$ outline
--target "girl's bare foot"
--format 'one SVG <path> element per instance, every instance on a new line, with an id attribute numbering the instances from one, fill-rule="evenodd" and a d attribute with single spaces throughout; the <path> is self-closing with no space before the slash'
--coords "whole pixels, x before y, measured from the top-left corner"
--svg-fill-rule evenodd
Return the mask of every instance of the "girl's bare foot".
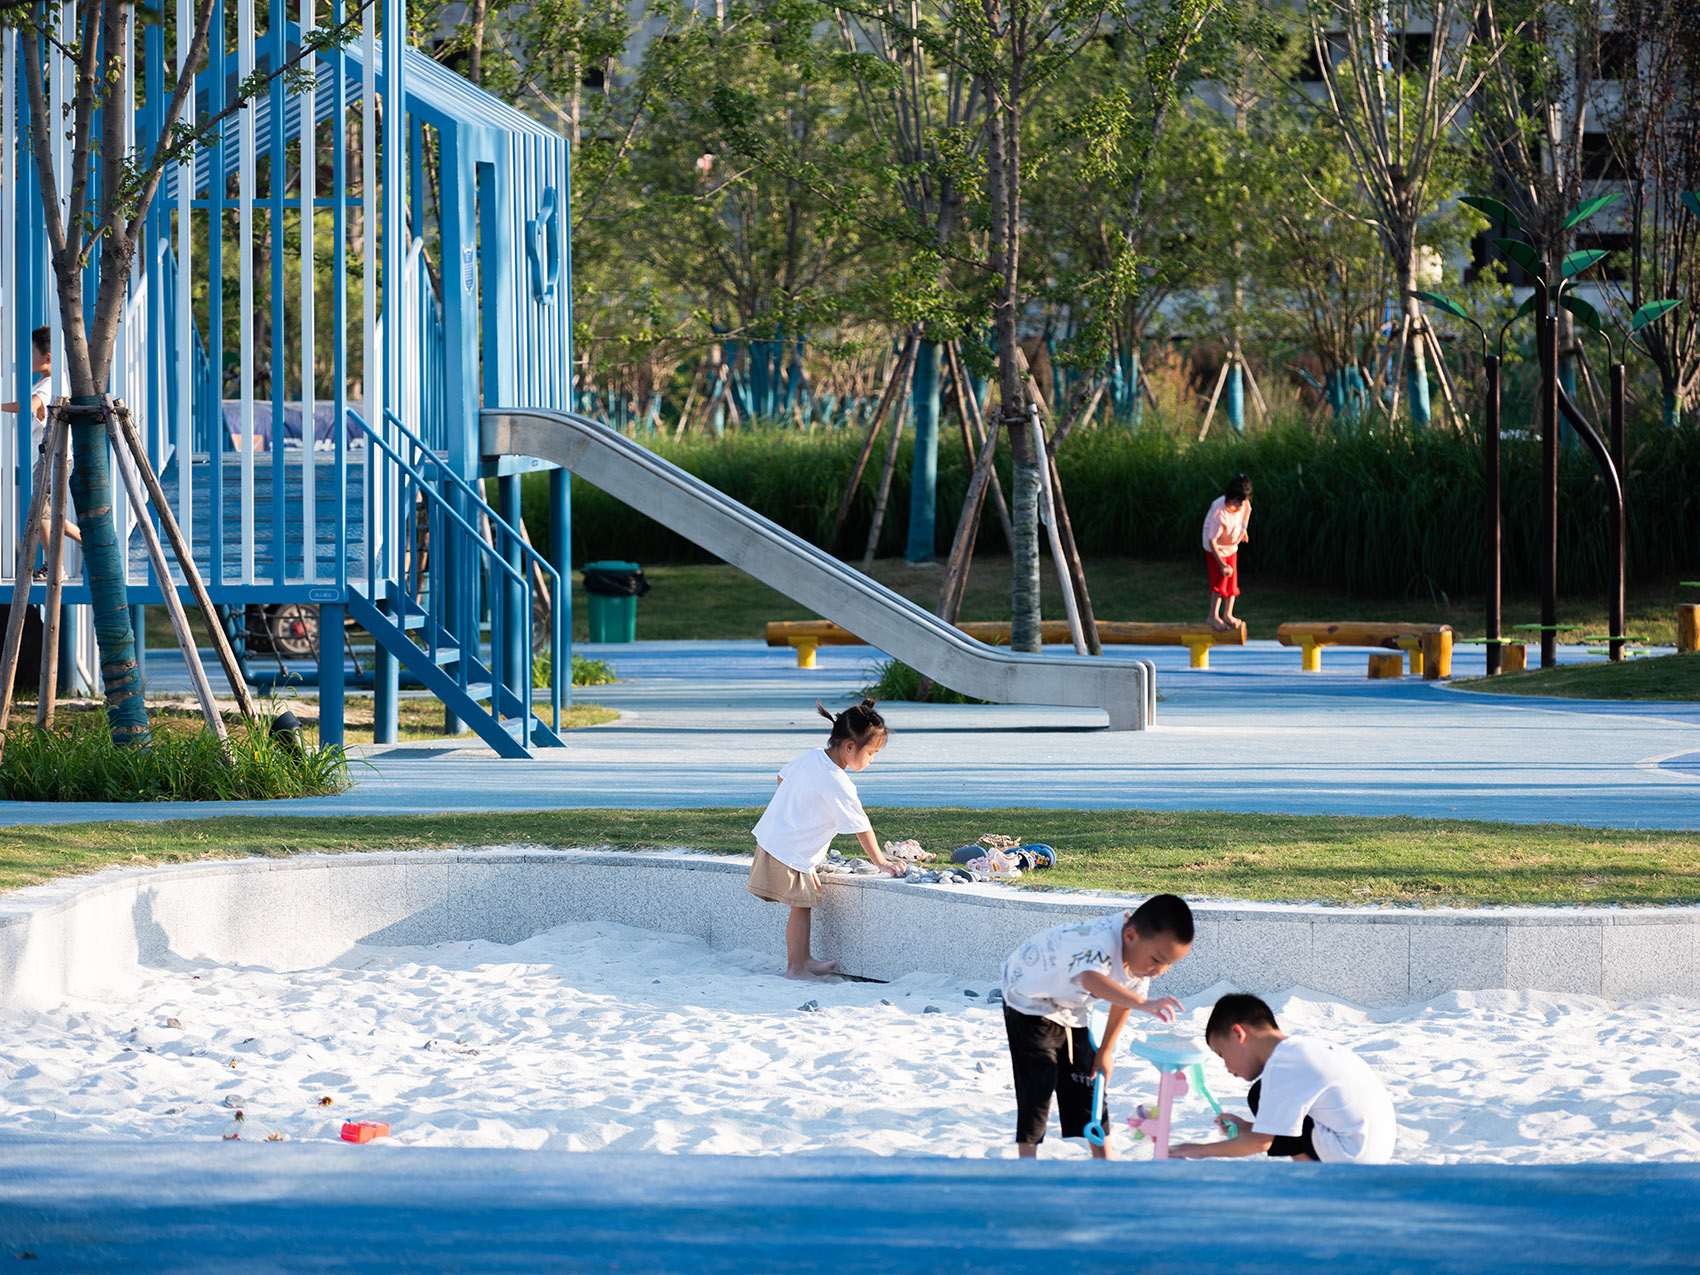
<path id="1" fill-rule="evenodd" d="M 785 975 L 788 979 L 799 981 L 812 981 L 816 982 L 825 981 L 824 973 L 830 972 L 830 968 L 836 963 L 811 962 L 810 965 L 819 965 L 826 964 L 829 968 L 825 971 L 819 971 L 806 967 L 800 970 L 787 968 Z"/>
<path id="2" fill-rule="evenodd" d="M 835 973 L 837 965 L 837 961 L 824 961 L 811 958 L 807 963 L 807 970 L 817 975 L 825 975 Z"/>
<path id="3" fill-rule="evenodd" d="M 1225 632 L 1232 626 L 1227 622 L 1217 616 L 1211 616 L 1209 620 L 1209 624 L 1212 629 L 1219 632 Z"/>

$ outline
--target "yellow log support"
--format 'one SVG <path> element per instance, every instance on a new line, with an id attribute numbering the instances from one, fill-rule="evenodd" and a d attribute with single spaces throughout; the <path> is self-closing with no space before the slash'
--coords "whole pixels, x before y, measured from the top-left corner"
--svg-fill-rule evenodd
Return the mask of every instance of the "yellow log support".
<path id="1" fill-rule="evenodd" d="M 1209 648 L 1221 645 L 1244 645 L 1246 640 L 1243 626 L 1219 632 L 1206 624 L 1125 622 L 1100 622 L 1097 629 L 1103 645 L 1159 645 L 1186 646 L 1189 652 L 1191 668 L 1209 669 Z M 860 637 L 826 620 L 769 622 L 766 627 L 766 641 L 769 646 L 796 648 L 799 668 L 815 668 L 817 648 L 826 645 L 865 645 Z M 964 634 L 991 645 L 1006 645 L 1010 639 L 1011 626 L 1004 622 L 964 622 L 957 626 Z M 1065 621 L 1048 621 L 1041 624 L 1041 641 L 1048 644 L 1068 644 L 1072 638 Z"/>
<path id="2" fill-rule="evenodd" d="M 1372 652 L 1368 657 L 1368 677 L 1373 680 L 1384 679 L 1397 679 L 1402 677 L 1404 672 L 1404 658 L 1399 652 Z"/>
<path id="3" fill-rule="evenodd" d="M 1700 604 L 1679 604 L 1677 610 L 1678 652 L 1690 654 L 1700 653 Z"/>
<path id="4" fill-rule="evenodd" d="M 1505 673 L 1522 672 L 1527 669 L 1527 649 L 1525 644 L 1519 643 L 1512 643 L 1501 646 L 1501 671 Z"/>
<path id="5" fill-rule="evenodd" d="M 1282 645 L 1301 647 L 1303 671 L 1320 672 L 1320 649 L 1331 645 L 1373 647 L 1403 651 L 1409 656 L 1411 672 L 1432 680 L 1450 676 L 1452 631 L 1449 626 L 1424 623 L 1344 622 L 1340 623 L 1284 623 L 1277 628 L 1277 639 Z"/>

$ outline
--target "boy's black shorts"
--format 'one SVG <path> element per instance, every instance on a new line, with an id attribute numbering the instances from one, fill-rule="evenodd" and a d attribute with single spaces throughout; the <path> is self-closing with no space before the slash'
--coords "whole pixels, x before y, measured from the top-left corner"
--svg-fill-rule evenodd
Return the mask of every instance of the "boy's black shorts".
<path id="1" fill-rule="evenodd" d="M 1314 1160 L 1320 1160 L 1313 1142 L 1314 1119 L 1308 1115 L 1304 1117 L 1300 1136 L 1276 1135 L 1266 1153 L 1269 1157 L 1290 1157 L 1303 1154 Z M 1261 1091 L 1261 1079 L 1253 1083 L 1247 1096 L 1249 1106 L 1254 1117 L 1258 1110 Z"/>
<path id="2" fill-rule="evenodd" d="M 1017 1107 L 1016 1143 L 1035 1145 L 1043 1141 L 1050 1114 L 1053 1092 L 1056 1096 L 1062 1137 L 1082 1137 L 1086 1125 L 1093 1120 L 1092 1103 L 1094 1084 L 1091 1076 L 1095 1055 L 1087 1028 L 1067 1028 L 1049 1019 L 1024 1014 L 1005 1005 L 1004 1015 L 1011 1056 Z M 1107 1117 L 1107 1104 L 1102 1104 L 1096 1118 L 1101 1122 Z"/>

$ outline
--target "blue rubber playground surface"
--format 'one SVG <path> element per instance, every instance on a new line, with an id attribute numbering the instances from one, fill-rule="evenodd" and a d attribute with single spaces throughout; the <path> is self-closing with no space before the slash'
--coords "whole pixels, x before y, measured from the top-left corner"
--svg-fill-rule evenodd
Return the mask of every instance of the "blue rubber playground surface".
<path id="1" fill-rule="evenodd" d="M 188 1145 L 0 1142 L 0 1260 L 29 1271 L 609 1271 L 741 1275 L 758 1272 L 934 1273 L 1021 1272 L 1067 1275 L 1121 1270 L 1182 1275 L 1250 1271 L 1506 1273 L 1687 1270 L 1700 1266 L 1700 1165 L 1583 1165 L 1547 1168 L 1118 1163 L 623 1155 L 247 1143 Z"/>
<path id="2" fill-rule="evenodd" d="M 1327 649 L 1321 673 L 1301 673 L 1298 650 L 1267 643 L 1213 651 L 1210 671 L 1189 670 L 1184 649 L 1140 648 L 1157 663 L 1160 701 L 1153 731 L 1109 733 L 1095 709 L 890 704 L 893 740 L 857 783 L 869 806 L 939 805 L 1175 809 L 1422 816 L 1669 829 L 1700 829 L 1700 704 L 1610 703 L 1476 694 L 1413 678 L 1370 683 L 1362 650 Z M 615 666 L 620 682 L 577 692 L 623 713 L 613 725 L 570 732 L 566 746 L 520 762 L 499 759 L 483 746 L 425 741 L 358 750 L 354 789 L 336 798 L 267 803 L 106 805 L 0 803 L 0 823 L 189 817 L 214 813 L 343 814 L 763 804 L 779 767 L 825 735 L 814 701 L 843 706 L 866 682 L 877 654 L 864 648 L 822 648 L 817 669 L 798 669 L 793 652 L 753 642 L 650 642 L 578 649 Z M 150 685 L 158 691 L 183 678 L 174 655 L 150 654 Z M 1481 649 L 1464 647 L 1454 661 L 1457 677 L 1480 669 Z M 1566 649 L 1565 660 L 1591 658 Z"/>

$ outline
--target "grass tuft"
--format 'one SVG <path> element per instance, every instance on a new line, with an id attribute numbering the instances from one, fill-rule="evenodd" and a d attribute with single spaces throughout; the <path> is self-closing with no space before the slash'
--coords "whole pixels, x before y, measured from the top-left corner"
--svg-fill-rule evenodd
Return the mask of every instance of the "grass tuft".
<path id="1" fill-rule="evenodd" d="M 916 701 L 920 699 L 919 692 L 920 675 L 915 669 L 895 659 L 885 659 L 874 663 L 868 671 L 874 680 L 860 690 L 864 696 L 883 701 Z M 985 704 L 990 703 L 935 684 L 925 702 L 945 704 Z"/>
<path id="2" fill-rule="evenodd" d="M 103 710 L 65 715 L 57 726 L 44 730 L 31 723 L 9 729 L 0 761 L 0 799 L 23 801 L 93 801 L 116 802 L 263 800 L 331 795 L 345 791 L 352 784 L 345 752 L 340 747 L 300 748 L 273 738 L 266 723 L 240 720 L 229 724 L 228 755 L 202 723 L 152 717 L 153 742 L 146 748 L 120 749 L 113 744 L 106 714 Z"/>

